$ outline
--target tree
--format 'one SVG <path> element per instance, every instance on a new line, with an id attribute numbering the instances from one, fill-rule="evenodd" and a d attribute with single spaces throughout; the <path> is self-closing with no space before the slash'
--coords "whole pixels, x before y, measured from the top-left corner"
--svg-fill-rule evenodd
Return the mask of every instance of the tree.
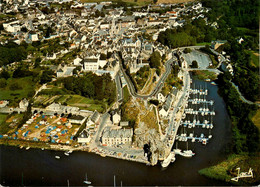
<path id="1" fill-rule="evenodd" d="M 7 79 L 11 77 L 10 76 L 9 72 L 4 69 L 0 74 L 0 78 L 3 78 L 7 80 Z"/>
<path id="2" fill-rule="evenodd" d="M 196 60 L 194 60 L 193 62 L 192 60 L 192 65 L 189 67 L 194 68 L 198 68 L 198 64 Z"/>
<path id="3" fill-rule="evenodd" d="M 51 81 L 52 80 L 52 76 L 54 75 L 53 71 L 49 70 L 47 70 L 43 71 L 43 72 L 40 79 L 40 83 L 43 84 Z"/>
<path id="4" fill-rule="evenodd" d="M 182 51 L 186 54 L 187 54 L 191 52 L 191 49 L 190 48 L 186 48 Z"/>
<path id="5" fill-rule="evenodd" d="M 157 100 L 151 100 L 149 101 L 152 105 L 153 104 L 157 106 L 159 103 L 159 101 Z"/>
<path id="6" fill-rule="evenodd" d="M 157 51 L 155 51 L 155 53 L 154 51 L 150 57 L 150 67 L 153 68 L 159 68 L 161 64 L 161 56 L 159 52 Z"/>
<path id="7" fill-rule="evenodd" d="M 7 84 L 5 79 L 3 78 L 1 78 L 0 81 L 0 88 L 2 88 L 6 87 Z"/>
<path id="8" fill-rule="evenodd" d="M 35 59 L 34 68 L 36 68 L 40 66 L 41 58 L 42 57 L 38 57 Z"/>

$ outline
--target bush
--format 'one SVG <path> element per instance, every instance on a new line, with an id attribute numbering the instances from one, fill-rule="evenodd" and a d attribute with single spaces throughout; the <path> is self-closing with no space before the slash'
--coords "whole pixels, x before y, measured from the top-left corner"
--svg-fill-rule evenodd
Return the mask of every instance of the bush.
<path id="1" fill-rule="evenodd" d="M 192 61 L 192 65 L 189 67 L 194 68 L 198 68 L 198 64 L 197 61 L 193 60 L 195 61 Z"/>
<path id="2" fill-rule="evenodd" d="M 159 103 L 159 101 L 157 100 L 151 100 L 149 101 L 151 105 L 152 104 L 153 104 L 157 106 Z"/>
<path id="3" fill-rule="evenodd" d="M 186 48 L 182 51 L 186 54 L 187 54 L 191 52 L 191 49 L 190 48 Z"/>
<path id="4" fill-rule="evenodd" d="M 10 78 L 10 75 L 8 71 L 4 70 L 0 73 L 0 78 L 2 78 L 6 79 Z"/>

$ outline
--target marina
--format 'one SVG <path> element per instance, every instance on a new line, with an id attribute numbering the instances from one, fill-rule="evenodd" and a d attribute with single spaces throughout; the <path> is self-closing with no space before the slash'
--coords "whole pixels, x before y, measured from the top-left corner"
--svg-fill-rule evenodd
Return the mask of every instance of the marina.
<path id="1" fill-rule="evenodd" d="M 203 145 L 207 145 L 211 141 L 213 137 L 212 133 L 214 126 L 214 119 L 213 119 L 216 114 L 214 108 L 214 100 L 206 98 L 210 92 L 206 87 L 210 84 L 204 83 L 205 84 L 196 85 L 196 83 L 192 83 L 191 88 L 190 87 L 187 101 L 185 104 L 184 113 L 182 114 L 182 118 L 180 122 L 180 126 L 176 135 L 175 140 L 176 149 L 173 149 L 174 153 L 181 156 L 186 157 L 191 157 L 195 156 L 196 148 L 195 150 L 193 144 L 197 143 L 201 143 Z M 177 147 L 178 141 L 181 145 L 181 142 L 186 142 L 186 150 L 182 144 L 182 149 Z M 192 143 L 193 150 L 188 149 L 188 142 Z"/>

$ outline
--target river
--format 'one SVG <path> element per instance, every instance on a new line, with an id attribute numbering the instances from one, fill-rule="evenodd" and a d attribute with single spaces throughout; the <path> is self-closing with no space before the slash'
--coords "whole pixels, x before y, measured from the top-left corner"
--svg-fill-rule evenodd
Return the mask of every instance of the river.
<path id="1" fill-rule="evenodd" d="M 196 143 L 192 145 L 196 155 L 192 158 L 184 158 L 180 156 L 176 155 L 176 161 L 166 169 L 162 169 L 160 165 L 154 166 L 149 166 L 139 163 L 115 159 L 106 157 L 106 158 L 91 153 L 83 152 L 74 152 L 69 156 L 65 156 L 63 152 L 47 150 L 33 149 L 26 150 L 15 147 L 0 146 L 0 184 L 10 186 L 18 185 L 33 186 L 66 186 L 68 179 L 71 186 L 75 186 L 84 185 L 83 182 L 86 173 L 93 186 L 103 186 L 101 185 L 112 186 L 114 183 L 114 174 L 116 177 L 116 186 L 122 181 L 123 186 L 137 186 L 148 185 L 152 186 L 175 185 L 225 185 L 226 183 L 220 181 L 209 179 L 198 174 L 198 170 L 214 164 L 224 159 L 226 155 L 225 148 L 231 140 L 231 122 L 228 116 L 224 101 L 217 93 L 217 86 L 211 84 L 207 82 L 207 87 L 209 91 L 207 98 L 209 100 L 214 100 L 214 107 L 216 114 L 214 118 L 214 127 L 212 131 L 213 137 L 206 146 Z M 192 83 L 205 86 L 205 82 L 196 80 Z M 59 160 L 55 159 L 55 154 L 61 157 Z"/>

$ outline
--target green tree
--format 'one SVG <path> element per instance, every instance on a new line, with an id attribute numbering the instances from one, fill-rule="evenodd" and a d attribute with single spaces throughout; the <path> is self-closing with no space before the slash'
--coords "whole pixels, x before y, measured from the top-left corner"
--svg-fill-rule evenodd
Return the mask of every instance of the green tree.
<path id="1" fill-rule="evenodd" d="M 152 53 L 150 57 L 150 67 L 153 68 L 159 68 L 161 64 L 161 56 L 159 52 L 157 51 L 156 51 Z"/>
<path id="2" fill-rule="evenodd" d="M 7 79 L 11 77 L 10 76 L 9 72 L 4 69 L 0 74 L 0 78 L 3 78 L 7 80 Z"/>
<path id="3" fill-rule="evenodd" d="M 6 87 L 7 84 L 6 79 L 2 78 L 0 80 L 0 88 L 2 88 Z"/>
<path id="4" fill-rule="evenodd" d="M 49 70 L 44 70 L 41 76 L 40 80 L 40 84 L 43 84 L 51 81 L 52 80 L 52 76 L 54 75 L 53 71 Z"/>
<path id="5" fill-rule="evenodd" d="M 192 63 L 190 67 L 193 68 L 198 68 L 198 64 L 196 60 L 192 61 Z"/>

